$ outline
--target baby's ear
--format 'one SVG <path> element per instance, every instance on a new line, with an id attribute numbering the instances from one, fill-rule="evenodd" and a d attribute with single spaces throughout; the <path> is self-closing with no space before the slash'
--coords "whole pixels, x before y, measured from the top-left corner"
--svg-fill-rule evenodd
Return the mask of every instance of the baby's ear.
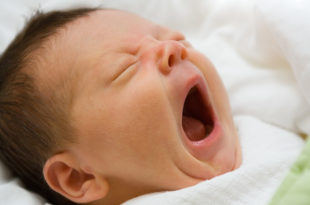
<path id="1" fill-rule="evenodd" d="M 79 164 L 71 154 L 67 152 L 63 152 L 55 155 L 48 159 L 44 166 L 43 172 L 45 180 L 52 189 L 70 200 L 76 203 L 88 203 L 100 199 L 104 198 L 108 192 L 109 186 L 106 180 L 102 177 L 98 177 L 93 173 L 84 170 L 79 167 Z"/>

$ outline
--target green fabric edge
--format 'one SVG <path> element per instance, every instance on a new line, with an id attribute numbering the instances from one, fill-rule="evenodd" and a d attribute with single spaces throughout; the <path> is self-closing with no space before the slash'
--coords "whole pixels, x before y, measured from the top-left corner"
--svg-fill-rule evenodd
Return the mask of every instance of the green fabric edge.
<path id="1" fill-rule="evenodd" d="M 303 150 L 293 165 L 288 174 L 274 195 L 272 199 L 268 205 L 309 205 L 310 203 L 310 141 L 309 136 Z"/>

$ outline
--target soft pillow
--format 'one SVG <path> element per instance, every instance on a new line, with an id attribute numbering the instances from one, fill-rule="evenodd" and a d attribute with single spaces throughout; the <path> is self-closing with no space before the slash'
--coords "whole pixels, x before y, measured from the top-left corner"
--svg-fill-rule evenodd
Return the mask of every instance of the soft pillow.
<path id="1" fill-rule="evenodd" d="M 310 42 L 309 38 L 310 34 L 310 2 L 308 1 L 275 0 L 264 0 L 259 2 L 259 11 L 271 34 L 273 39 L 275 41 L 288 62 L 291 66 L 298 82 L 299 87 L 303 95 L 310 105 L 310 53 Z M 305 133 L 310 133 L 310 111 L 309 106 L 302 110 L 297 118 L 296 124 L 299 129 Z"/>

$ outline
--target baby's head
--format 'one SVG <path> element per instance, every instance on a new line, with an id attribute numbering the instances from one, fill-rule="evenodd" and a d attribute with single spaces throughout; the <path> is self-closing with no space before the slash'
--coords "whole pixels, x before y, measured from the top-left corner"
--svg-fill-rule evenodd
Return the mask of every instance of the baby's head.
<path id="1" fill-rule="evenodd" d="M 70 11 L 38 15 L 15 40 L 3 55 L 0 61 L 1 92 L 0 97 L 0 128 L 1 158 L 14 173 L 20 177 L 27 187 L 38 192 L 55 202 L 55 198 L 47 187 L 76 203 L 105 204 L 117 204 L 139 195 L 157 191 L 174 190 L 190 186 L 237 168 L 241 161 L 240 149 L 236 130 L 234 126 L 225 89 L 215 69 L 208 59 L 191 47 L 182 34 L 158 25 L 132 14 L 116 10 L 93 10 L 82 9 Z"/>

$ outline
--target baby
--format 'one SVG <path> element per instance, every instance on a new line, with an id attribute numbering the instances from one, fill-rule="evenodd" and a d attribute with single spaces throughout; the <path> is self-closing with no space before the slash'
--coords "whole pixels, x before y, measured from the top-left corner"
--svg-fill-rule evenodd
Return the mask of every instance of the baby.
<path id="1" fill-rule="evenodd" d="M 236 129 L 233 122 L 227 95 L 219 76 L 210 61 L 192 47 L 180 33 L 158 25 L 130 13 L 109 9 L 79 9 L 63 12 L 55 12 L 36 15 L 16 38 L 2 56 L 0 62 L 1 95 L 0 100 L 0 127 L 1 159 L 24 183 L 26 187 L 39 193 L 55 204 L 83 203 L 96 205 L 103 204 L 119 204 L 131 198 L 151 192 L 181 189 L 236 169 L 241 165 L 241 153 Z"/>

